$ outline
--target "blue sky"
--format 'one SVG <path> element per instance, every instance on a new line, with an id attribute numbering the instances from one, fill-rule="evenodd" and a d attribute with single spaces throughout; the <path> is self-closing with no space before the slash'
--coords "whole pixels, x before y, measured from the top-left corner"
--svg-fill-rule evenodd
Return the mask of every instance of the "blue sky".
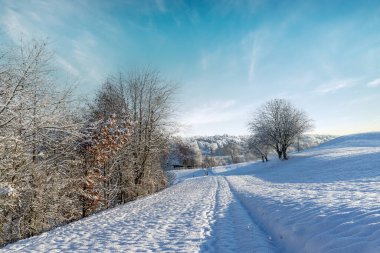
<path id="1" fill-rule="evenodd" d="M 92 94 L 109 74 L 141 66 L 150 66 L 161 71 L 163 75 L 179 83 L 178 100 L 180 104 L 179 121 L 183 126 L 183 135 L 230 134 L 247 134 L 246 126 L 250 113 L 261 104 L 271 98 L 288 98 L 297 106 L 304 109 L 315 122 L 315 133 L 332 134 L 342 134 L 380 130 L 380 1 L 307 1 L 236 1 L 232 0 L 206 1 L 157 0 L 153 1 L 72 1 L 0 0 L 0 43 L 5 44 L 33 38 L 48 38 L 56 55 L 55 59 L 57 67 L 63 70 L 69 78 L 79 80 L 78 93 Z"/>

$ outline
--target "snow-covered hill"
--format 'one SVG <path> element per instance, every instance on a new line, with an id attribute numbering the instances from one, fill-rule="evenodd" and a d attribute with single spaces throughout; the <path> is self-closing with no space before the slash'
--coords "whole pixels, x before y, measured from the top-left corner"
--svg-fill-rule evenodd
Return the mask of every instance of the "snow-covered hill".
<path id="1" fill-rule="evenodd" d="M 182 170 L 177 172 L 178 184 L 156 194 L 92 216 L 85 219 L 34 237 L 6 246 L 0 252 L 343 252 L 347 253 L 366 252 L 380 252 L 380 133 L 369 133 L 340 137 L 314 148 L 296 154 L 292 154 L 289 161 L 280 161 L 273 159 L 269 162 L 232 165 L 211 169 L 206 177 L 203 170 Z"/>
<path id="2" fill-rule="evenodd" d="M 189 143 L 194 143 L 200 149 L 202 154 L 210 154 L 212 151 L 214 156 L 226 156 L 225 149 L 228 145 L 237 145 L 240 150 L 245 149 L 245 144 L 249 136 L 241 135 L 215 135 L 211 136 L 198 136 L 185 138 L 185 141 Z"/>

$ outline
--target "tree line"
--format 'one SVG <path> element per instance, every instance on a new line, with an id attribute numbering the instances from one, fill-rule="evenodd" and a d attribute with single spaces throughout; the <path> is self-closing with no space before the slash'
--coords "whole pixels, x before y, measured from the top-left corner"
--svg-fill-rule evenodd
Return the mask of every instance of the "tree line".
<path id="1" fill-rule="evenodd" d="M 110 76 L 96 93 L 95 97 L 84 105 L 79 105 L 73 95 L 73 90 L 58 84 L 52 62 L 52 56 L 45 41 L 34 41 L 30 43 L 1 49 L 0 55 L 0 245 L 5 243 L 35 235 L 50 228 L 87 216 L 94 213 L 160 190 L 167 186 L 168 182 L 164 169 L 168 155 L 168 143 L 174 124 L 171 119 L 176 86 L 162 77 L 159 72 L 148 69 L 140 69 Z"/>

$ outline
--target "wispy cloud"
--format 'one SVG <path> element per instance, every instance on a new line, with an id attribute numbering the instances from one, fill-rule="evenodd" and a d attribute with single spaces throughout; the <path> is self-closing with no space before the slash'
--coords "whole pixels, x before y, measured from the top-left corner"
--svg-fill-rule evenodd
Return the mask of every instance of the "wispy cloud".
<path id="1" fill-rule="evenodd" d="M 87 32 L 80 37 L 76 39 L 71 41 L 72 51 L 72 60 L 74 65 L 78 67 L 79 71 L 86 74 L 82 80 L 86 83 L 91 83 L 92 85 L 100 83 L 105 76 L 107 71 L 105 63 L 102 59 L 96 52 L 100 50 L 97 44 L 96 39 L 91 33 Z"/>
<path id="2" fill-rule="evenodd" d="M 367 86 L 370 87 L 379 87 L 380 85 L 380 78 L 378 78 L 376 79 L 371 81 L 367 83 Z"/>
<path id="3" fill-rule="evenodd" d="M 334 80 L 322 85 L 318 86 L 315 90 L 316 93 L 325 94 L 329 93 L 333 93 L 339 90 L 354 86 L 356 84 L 357 80 L 358 79 L 344 79 L 340 80 Z"/>
<path id="4" fill-rule="evenodd" d="M 256 45 L 255 44 L 252 46 L 251 55 L 251 56 L 249 68 L 249 81 L 252 82 L 254 78 L 256 65 L 257 58 L 258 52 L 257 54 L 258 49 Z"/>
<path id="5" fill-rule="evenodd" d="M 80 75 L 80 73 L 77 68 L 73 66 L 73 65 L 63 58 L 59 56 L 56 56 L 56 62 L 62 66 L 65 70 L 66 71 L 72 75 L 76 77 Z"/>
<path id="6" fill-rule="evenodd" d="M 96 85 L 100 83 L 104 77 L 104 59 L 98 54 L 102 50 L 98 45 L 99 37 L 101 34 L 96 36 L 92 34 L 91 29 L 87 29 L 84 25 L 83 21 L 87 21 L 90 17 L 88 13 L 94 13 L 96 9 L 91 9 L 91 6 L 84 2 L 80 2 L 78 6 L 69 2 L 54 1 L 50 2 L 40 1 L 36 1 L 35 4 L 30 4 L 29 8 L 21 8 L 17 2 L 5 2 L 3 7 L 0 11 L 0 23 L 5 36 L 11 41 L 16 44 L 20 43 L 21 39 L 26 42 L 32 39 L 48 39 L 51 44 L 51 49 L 57 49 L 55 52 L 55 62 L 59 68 L 74 78 L 81 76 L 80 80 L 87 85 Z M 74 17 L 80 21 L 70 26 L 70 17 Z M 104 19 L 99 25 L 104 26 L 109 25 Z M 64 29 L 65 33 L 58 31 L 57 28 Z M 79 11 L 86 8 L 89 12 Z M 72 34 L 71 38 L 68 34 Z"/>
<path id="7" fill-rule="evenodd" d="M 2 27 L 4 27 L 5 32 L 13 42 L 18 43 L 19 43 L 21 38 L 23 37 L 25 38 L 29 38 L 31 34 L 30 35 L 31 30 L 26 25 L 23 15 L 11 9 L 7 8 L 4 12 L 3 16 L 0 20 Z"/>
<path id="8" fill-rule="evenodd" d="M 159 11 L 164 13 L 167 12 L 166 5 L 164 0 L 155 0 L 155 2 L 159 10 Z"/>
<path id="9" fill-rule="evenodd" d="M 247 59 L 248 61 L 249 66 L 248 71 L 248 80 L 250 83 L 254 81 L 253 80 L 255 76 L 256 65 L 258 56 L 259 44 L 260 43 L 259 38 L 260 37 L 259 32 L 255 32 L 257 33 L 249 33 L 241 42 L 242 47 L 245 48 L 245 52 L 246 51 L 249 58 Z"/>

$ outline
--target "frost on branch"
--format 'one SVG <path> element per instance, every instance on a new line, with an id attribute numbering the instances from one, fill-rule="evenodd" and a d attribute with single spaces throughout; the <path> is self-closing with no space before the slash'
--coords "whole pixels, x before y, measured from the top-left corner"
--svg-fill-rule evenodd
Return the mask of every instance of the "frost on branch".
<path id="1" fill-rule="evenodd" d="M 0 197 L 10 197 L 15 194 L 15 191 L 11 186 L 7 185 L 3 186 L 5 185 L 0 185 Z"/>

